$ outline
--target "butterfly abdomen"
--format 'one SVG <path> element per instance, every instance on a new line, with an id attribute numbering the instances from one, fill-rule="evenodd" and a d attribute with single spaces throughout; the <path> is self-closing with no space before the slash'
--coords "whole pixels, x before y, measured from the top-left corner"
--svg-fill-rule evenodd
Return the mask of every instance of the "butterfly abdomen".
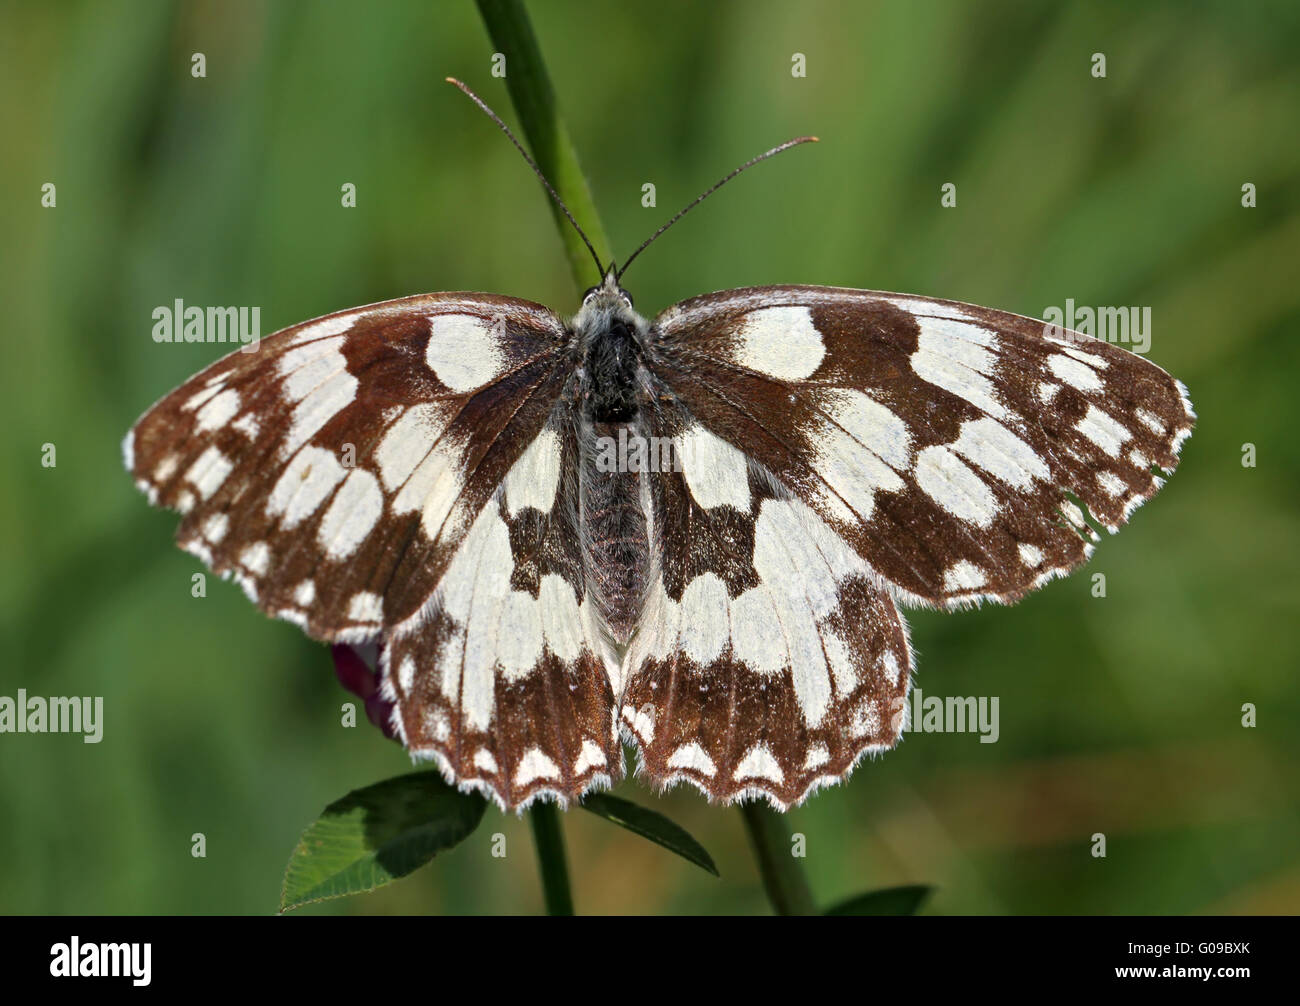
<path id="1" fill-rule="evenodd" d="M 601 462 L 609 457 L 609 446 L 636 441 L 641 435 L 638 422 L 617 423 L 583 420 L 580 496 L 580 518 L 582 545 L 589 586 L 614 638 L 621 644 L 629 640 L 641 610 L 649 569 L 649 544 L 646 518 L 641 499 L 641 471 L 634 465 L 609 465 Z"/>

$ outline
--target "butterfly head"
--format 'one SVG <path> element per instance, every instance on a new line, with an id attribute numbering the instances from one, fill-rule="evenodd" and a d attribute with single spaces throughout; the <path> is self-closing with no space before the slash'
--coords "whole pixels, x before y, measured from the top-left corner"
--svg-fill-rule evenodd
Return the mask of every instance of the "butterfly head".
<path id="1" fill-rule="evenodd" d="M 581 308 L 573 320 L 573 326 L 584 344 L 589 344 L 603 334 L 625 332 L 634 337 L 644 334 L 648 323 L 634 310 L 632 295 L 619 285 L 616 265 L 611 264 L 606 272 L 602 283 L 585 291 Z"/>
<path id="2" fill-rule="evenodd" d="M 619 285 L 617 266 L 612 262 L 605 272 L 603 282 L 599 285 L 588 288 L 583 294 L 583 308 L 600 301 L 611 307 L 616 307 L 620 304 L 630 311 L 633 306 L 633 299 L 630 293 Z"/>
<path id="3" fill-rule="evenodd" d="M 581 308 L 572 321 L 582 359 L 582 394 L 589 417 L 598 422 L 628 422 L 636 413 L 636 374 L 649 331 L 649 323 L 634 310 L 631 295 L 619 285 L 616 268 L 611 264 L 601 284 L 586 291 Z"/>

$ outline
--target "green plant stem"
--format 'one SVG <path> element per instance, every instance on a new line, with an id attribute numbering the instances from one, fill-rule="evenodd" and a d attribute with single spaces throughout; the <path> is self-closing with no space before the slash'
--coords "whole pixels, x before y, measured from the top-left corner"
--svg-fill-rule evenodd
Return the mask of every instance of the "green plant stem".
<path id="1" fill-rule="evenodd" d="M 555 95 L 532 25 L 522 0 L 477 0 L 477 5 L 494 48 L 504 55 L 507 88 L 528 145 L 540 168 L 588 236 L 598 255 L 607 263 L 610 258 L 607 241 L 569 135 L 561 119 Z M 547 910 L 550 915 L 573 915 L 573 905 L 560 818 L 555 804 L 538 802 L 529 813 Z M 600 281 L 585 245 L 548 194 L 547 201 L 551 207 L 578 290 Z"/>
<path id="2" fill-rule="evenodd" d="M 477 0 L 477 5 L 495 49 L 505 55 L 506 84 L 517 115 L 535 160 L 588 236 L 598 256 L 607 267 L 611 259 L 608 242 L 566 128 L 560 116 L 555 95 L 532 25 L 521 0 Z M 550 204 L 579 291 L 600 281 L 586 247 L 556 205 Z"/>
<path id="3" fill-rule="evenodd" d="M 818 911 L 810 886 L 798 861 L 792 854 L 790 830 L 783 816 L 761 801 L 748 801 L 739 805 L 755 853 L 764 887 L 775 912 L 779 915 L 817 915 Z"/>
<path id="4" fill-rule="evenodd" d="M 526 140 L 538 164 L 588 236 L 598 256 L 608 265 L 611 259 L 608 242 L 575 151 L 559 112 L 556 97 L 533 29 L 522 0 L 477 0 L 477 5 L 495 50 L 505 55 L 507 88 Z M 764 885 L 775 910 L 780 914 L 817 914 L 815 902 L 799 864 L 790 854 L 789 831 L 782 817 L 763 804 L 747 803 L 740 808 L 753 843 Z M 572 914 L 572 901 L 558 812 L 553 804 L 535 804 L 530 816 L 549 913 Z M 578 290 L 598 282 L 587 249 L 557 206 L 551 205 Z"/>
<path id="5" fill-rule="evenodd" d="M 530 810 L 529 817 L 538 858 L 547 913 L 552 916 L 572 916 L 574 912 L 563 836 L 557 807 L 554 803 L 538 801 Z"/>

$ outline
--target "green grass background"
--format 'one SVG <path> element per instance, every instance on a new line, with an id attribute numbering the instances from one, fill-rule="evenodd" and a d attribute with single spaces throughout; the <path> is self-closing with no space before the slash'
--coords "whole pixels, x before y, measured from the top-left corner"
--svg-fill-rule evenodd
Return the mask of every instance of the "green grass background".
<path id="1" fill-rule="evenodd" d="M 1297 560 L 1300 183 L 1300 13 L 1294 3 L 635 3 L 535 3 L 533 17 L 562 106 L 616 252 L 622 257 L 676 208 L 741 160 L 794 134 L 822 137 L 739 180 L 657 244 L 627 277 L 643 313 L 707 290 L 771 282 L 813 282 L 927 293 L 1040 316 L 1050 304 L 1151 305 L 1154 360 L 1187 382 L 1200 417 L 1177 476 L 1087 568 L 1108 576 L 1108 597 L 1093 599 L 1087 572 L 1053 584 L 1015 608 L 911 616 L 925 693 L 1001 697 L 1001 741 L 982 746 L 974 735 L 917 735 L 788 816 L 807 842 L 806 870 L 822 902 L 891 883 L 935 883 L 932 913 L 1300 911 Z M 368 727 L 340 727 L 341 691 L 324 648 L 256 612 L 235 586 L 211 578 L 205 600 L 189 595 L 197 562 L 171 545 L 176 516 L 150 509 L 120 467 L 120 437 L 150 402 L 220 355 L 220 347 L 155 345 L 150 314 L 158 304 L 261 305 L 264 332 L 353 305 L 429 290 L 491 290 L 574 310 L 577 296 L 541 191 L 504 138 L 442 78 L 459 75 L 514 121 L 481 24 L 470 3 L 8 2 L 0 10 L 0 296 L 2 300 L 0 694 L 104 695 L 105 738 L 0 735 L 0 912 L 263 913 L 274 910 L 286 857 L 312 817 L 343 792 L 408 769 L 406 754 Z M 671 814 L 715 854 L 721 881 L 586 813 L 564 817 L 581 912 L 760 912 L 766 909 L 739 816 L 683 789 L 660 799 L 632 780 L 618 792 Z M 536 912 L 542 903 L 526 822 L 491 810 L 469 842 L 394 887 L 307 913 Z M 940 208 L 939 187 L 956 182 L 958 208 Z M 40 208 L 42 183 L 57 184 L 58 208 Z M 807 54 L 808 78 L 790 76 L 792 52 Z M 340 185 L 357 184 L 357 208 L 340 207 Z M 207 55 L 207 79 L 189 76 L 194 51 Z M 641 207 L 642 183 L 657 185 L 659 208 Z M 1240 206 L 1242 183 L 1258 186 L 1258 208 Z M 1108 836 L 1106 859 L 1089 855 L 1093 832 Z M 43 443 L 57 445 L 57 469 L 40 467 Z M 189 855 L 194 832 L 207 835 L 207 858 Z M 1108 77 L 1089 75 L 1096 51 L 1107 54 Z M 1256 444 L 1258 468 L 1242 468 L 1242 444 Z M 1257 728 L 1240 725 L 1244 702 L 1258 706 Z M 506 835 L 507 857 L 491 857 L 492 834 Z"/>

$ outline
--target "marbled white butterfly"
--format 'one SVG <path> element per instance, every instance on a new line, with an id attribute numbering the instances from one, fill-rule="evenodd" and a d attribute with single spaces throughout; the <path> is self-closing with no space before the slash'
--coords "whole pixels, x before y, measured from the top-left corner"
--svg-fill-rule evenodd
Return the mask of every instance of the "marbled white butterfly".
<path id="1" fill-rule="evenodd" d="M 660 788 L 685 780 L 721 803 L 758 795 L 786 808 L 899 739 L 913 660 L 899 603 L 954 608 L 988 599 L 1009 603 L 1086 561 L 1098 537 L 1093 522 L 1114 532 L 1173 469 L 1195 417 L 1183 385 L 1140 355 L 1024 317 L 940 299 L 815 286 L 763 286 L 693 297 L 649 319 L 637 313 L 616 269 L 597 262 L 602 278 L 570 320 L 537 303 L 477 292 L 419 295 L 348 310 L 289 328 L 216 362 L 149 409 L 124 440 L 125 464 L 152 502 L 180 511 L 179 545 L 240 584 L 261 609 L 329 642 L 383 642 L 382 683 L 397 734 L 414 756 L 433 759 L 449 780 L 517 809 L 541 795 L 568 801 L 624 775 L 623 740 L 638 748 L 643 771 Z"/>

